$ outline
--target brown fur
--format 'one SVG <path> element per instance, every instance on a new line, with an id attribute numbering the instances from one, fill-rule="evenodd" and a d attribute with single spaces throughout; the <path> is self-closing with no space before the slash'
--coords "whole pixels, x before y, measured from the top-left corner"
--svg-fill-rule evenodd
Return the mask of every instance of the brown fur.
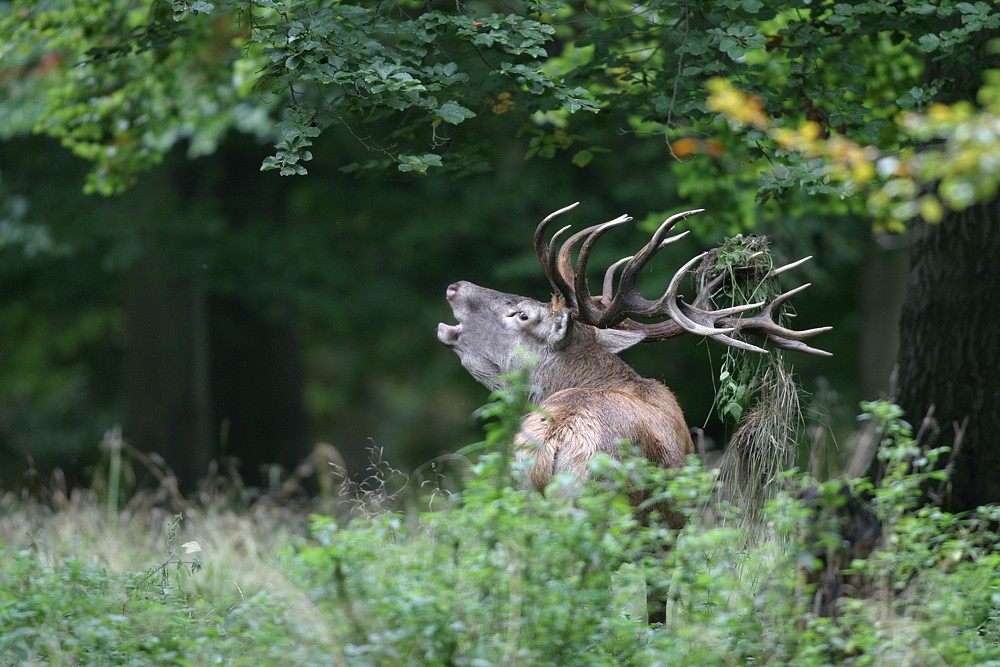
<path id="1" fill-rule="evenodd" d="M 528 472 L 530 482 L 535 488 L 543 491 L 557 473 L 568 473 L 579 479 L 585 479 L 589 473 L 589 463 L 595 454 L 603 453 L 616 458 L 620 452 L 619 441 L 626 439 L 636 446 L 643 457 L 664 468 L 679 467 L 693 450 L 692 440 L 680 409 L 672 392 L 661 384 L 641 378 L 614 389 L 591 389 L 573 388 L 560 390 L 540 403 L 541 412 L 526 415 L 516 442 L 518 457 L 534 456 Z M 683 520 L 662 504 L 655 508 L 677 528 Z M 636 506 L 645 500 L 645 494 L 633 493 L 629 497 Z"/>

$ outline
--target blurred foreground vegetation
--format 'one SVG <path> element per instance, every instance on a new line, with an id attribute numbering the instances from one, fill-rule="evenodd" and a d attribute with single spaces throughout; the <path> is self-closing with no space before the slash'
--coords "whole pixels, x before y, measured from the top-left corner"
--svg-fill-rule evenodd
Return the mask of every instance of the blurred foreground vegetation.
<path id="1" fill-rule="evenodd" d="M 444 461 L 421 482 L 378 463 L 365 486 L 349 485 L 308 509 L 284 499 L 246 496 L 220 482 L 214 493 L 182 507 L 141 493 L 122 507 L 93 490 L 66 491 L 51 485 L 48 502 L 3 495 L 0 530 L 0 665 L 203 665 L 207 664 L 386 665 L 994 665 L 1000 663 L 1000 516 L 993 507 L 959 515 L 941 511 L 923 493 L 946 482 L 934 465 L 948 450 L 917 442 L 892 403 L 865 405 L 887 474 L 875 488 L 866 480 L 820 482 L 801 472 L 791 472 L 757 524 L 749 525 L 717 496 L 716 474 L 694 460 L 674 472 L 651 468 L 639 459 L 593 461 L 594 482 L 586 490 L 557 479 L 549 497 L 513 488 L 503 446 L 482 456 Z M 646 487 L 687 514 L 690 523 L 680 531 L 636 523 L 623 492 L 625 485 Z M 492 445 L 508 444 L 522 407 L 502 392 L 493 405 Z M 644 579 L 653 599 L 665 602 L 663 627 L 647 624 Z"/>

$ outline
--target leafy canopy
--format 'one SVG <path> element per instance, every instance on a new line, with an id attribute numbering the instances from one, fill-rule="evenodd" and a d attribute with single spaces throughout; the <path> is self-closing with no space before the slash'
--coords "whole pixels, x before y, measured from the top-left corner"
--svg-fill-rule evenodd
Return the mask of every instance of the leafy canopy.
<path id="1" fill-rule="evenodd" d="M 4 65 L 0 83 L 8 94 L 0 105 L 0 131 L 7 135 L 33 130 L 54 136 L 94 165 L 86 187 L 104 193 L 119 191 L 181 141 L 192 156 L 212 151 L 230 129 L 269 137 L 276 147 L 261 169 L 303 175 L 318 136 L 332 128 L 347 132 L 369 150 L 371 158 L 344 168 L 424 173 L 435 167 L 466 173 L 489 168 L 496 143 L 515 136 L 528 137 L 527 154 L 549 157 L 568 150 L 579 167 L 628 138 L 649 137 L 662 142 L 664 166 L 672 170 L 682 196 L 712 197 L 729 216 L 752 224 L 756 204 L 779 196 L 826 195 L 832 203 L 853 192 L 875 169 L 869 160 L 844 179 L 831 172 L 829 156 L 788 142 L 789 135 L 808 141 L 835 137 L 890 153 L 933 138 L 933 132 L 903 132 L 894 121 L 899 110 L 925 111 L 934 100 L 950 102 L 975 86 L 985 63 L 980 46 L 1000 24 L 1000 11 L 990 3 L 923 0 L 795 3 L 754 0 L 631 3 L 612 0 L 583 3 L 535 1 L 441 5 L 413 1 L 344 3 L 336 0 L 224 0 L 213 2 L 111 0 L 103 3 L 64 0 L 46 3 L 9 2 L 0 24 Z M 706 100 L 710 82 L 722 78 L 749 97 L 735 98 L 748 130 L 732 125 Z M 905 211 L 940 218 L 936 203 L 954 204 L 952 195 L 942 194 Z M 996 190 L 987 185 L 975 191 L 980 198 Z"/>

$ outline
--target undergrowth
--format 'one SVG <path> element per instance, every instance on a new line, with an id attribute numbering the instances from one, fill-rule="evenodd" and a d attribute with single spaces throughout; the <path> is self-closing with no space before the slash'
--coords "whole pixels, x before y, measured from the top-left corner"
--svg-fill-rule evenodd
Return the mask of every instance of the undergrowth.
<path id="1" fill-rule="evenodd" d="M 793 471 L 753 528 L 767 539 L 751 539 L 743 522 L 725 520 L 734 510 L 714 501 L 717 475 L 692 459 L 679 470 L 661 471 L 635 457 L 595 459 L 592 483 L 585 488 L 558 478 L 545 496 L 516 487 L 517 466 L 506 454 L 524 399 L 512 389 L 497 393 L 482 414 L 490 426 L 484 451 L 465 468 L 462 490 L 420 489 L 402 502 L 398 474 L 386 467 L 345 512 L 314 513 L 306 530 L 296 530 L 296 515 L 277 503 L 233 512 L 220 507 L 190 506 L 182 519 L 169 512 L 108 516 L 106 501 L 91 491 L 56 510 L 4 496 L 0 531 L 0 665 L 755 665 L 1000 665 L 1000 582 L 996 507 L 954 516 L 927 502 L 923 491 L 941 480 L 936 464 L 945 451 L 917 444 L 897 408 L 888 403 L 867 404 L 864 417 L 877 424 L 886 474 L 877 485 L 865 480 L 820 482 Z M 665 498 L 689 520 L 682 531 L 637 522 L 622 489 L 646 487 L 652 504 Z M 662 626 L 645 618 L 646 593 L 653 604 L 664 604 Z"/>

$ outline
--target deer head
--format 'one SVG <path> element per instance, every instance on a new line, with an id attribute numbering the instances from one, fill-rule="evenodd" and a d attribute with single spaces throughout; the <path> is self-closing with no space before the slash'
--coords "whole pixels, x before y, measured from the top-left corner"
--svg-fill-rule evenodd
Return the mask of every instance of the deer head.
<path id="1" fill-rule="evenodd" d="M 493 390 L 498 387 L 497 378 L 518 368 L 527 356 L 534 360 L 536 400 L 568 386 L 586 386 L 607 381 L 607 358 L 643 340 L 646 336 L 643 332 L 613 329 L 600 329 L 577 321 L 575 311 L 557 299 L 545 303 L 530 298 L 499 292 L 463 281 L 448 286 L 446 295 L 459 324 L 438 324 L 438 338 L 457 353 L 463 365 L 476 380 Z"/>

